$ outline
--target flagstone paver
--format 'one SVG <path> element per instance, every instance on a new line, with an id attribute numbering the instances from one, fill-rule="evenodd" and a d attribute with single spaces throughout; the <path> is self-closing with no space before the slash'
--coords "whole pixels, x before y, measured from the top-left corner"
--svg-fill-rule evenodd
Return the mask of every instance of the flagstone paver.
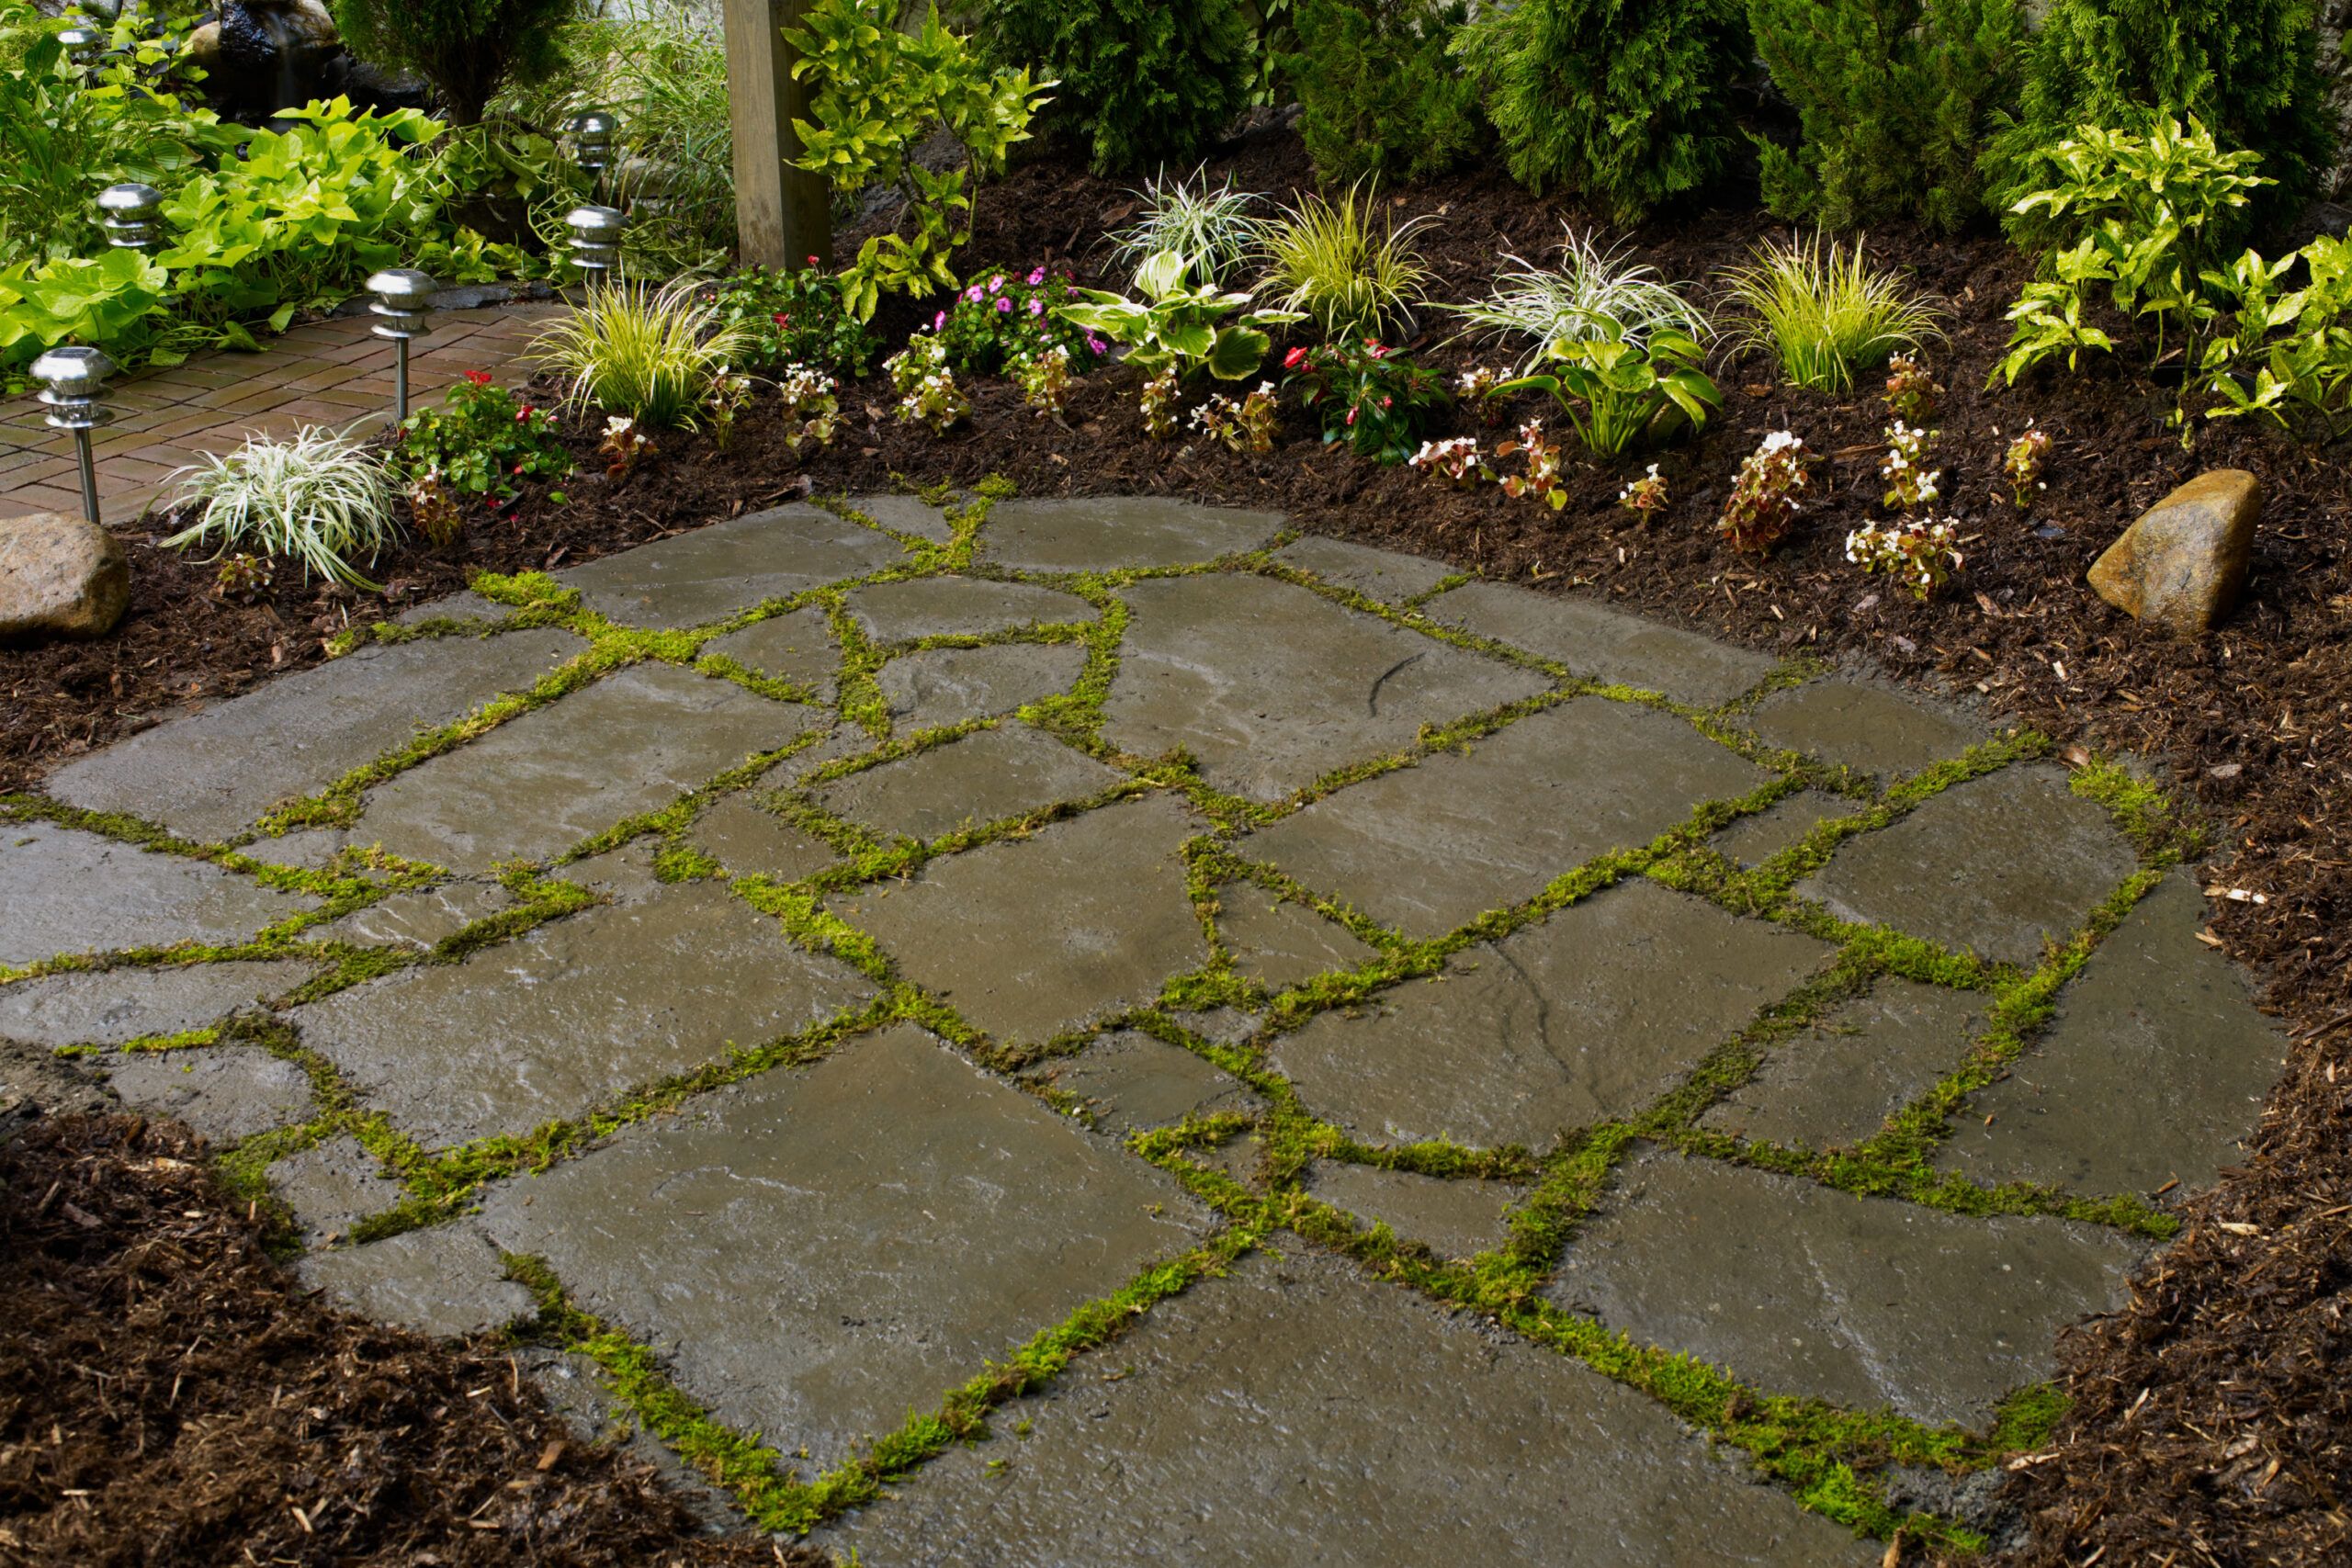
<path id="1" fill-rule="evenodd" d="M 1886 1405 L 1919 1420 L 1982 1426 L 2003 1392 L 2052 1374 L 2053 1332 L 2071 1318 L 2117 1306 L 2145 1245 L 2098 1228 L 2033 1216 L 1964 1217 L 1862 1198 L 1769 1172 L 1643 1153 L 1618 1169 L 1615 1190 L 1573 1240 L 1549 1294 L 1643 1340 L 1732 1366 L 1773 1389 L 1860 1405 Z"/>
<path id="2" fill-rule="evenodd" d="M 469 595 L 405 616 L 417 632 L 148 730 L 0 805 L 0 1036 L 86 1057 L 132 1105 L 178 1115 L 257 1161 L 308 1251 L 303 1278 L 368 1311 L 448 1334 L 534 1313 L 535 1364 L 569 1382 L 590 1350 L 630 1370 L 611 1397 L 558 1399 L 594 1427 L 658 1409 L 682 1452 L 756 1440 L 775 1472 L 731 1495 L 764 1528 L 823 1528 L 871 1562 L 1407 1562 L 1441 1549 L 1533 1564 L 1878 1562 L 1763 1476 L 1850 1462 L 1860 1514 L 1952 1506 L 1871 1457 L 1916 1420 L 1987 1429 L 1996 1400 L 2049 1374 L 2055 1329 L 2109 1303 L 2172 1221 L 2143 1200 L 2205 1183 L 2253 1125 L 2283 1046 L 2201 929 L 2196 882 L 2142 853 L 2029 736 L 1938 773 L 1993 730 L 1971 712 L 1860 675 L 1817 675 L 1591 601 L 1450 580 L 1443 564 L 1285 534 L 1281 517 L 1166 501 L 998 502 L 960 495 L 956 522 L 910 496 L 781 508 L 572 568 L 543 628 L 482 635 L 511 612 Z M 1825 1399 L 1755 1465 L 1719 1412 L 1772 1394 Z M 1831 817 L 1869 822 L 1792 890 L 1762 866 Z M 835 1467 L 883 1438 L 904 1467 L 872 1501 Z M 1854 771 L 1826 794 L 1791 750 Z M 2081 970 L 2020 973 L 2082 939 Z"/>

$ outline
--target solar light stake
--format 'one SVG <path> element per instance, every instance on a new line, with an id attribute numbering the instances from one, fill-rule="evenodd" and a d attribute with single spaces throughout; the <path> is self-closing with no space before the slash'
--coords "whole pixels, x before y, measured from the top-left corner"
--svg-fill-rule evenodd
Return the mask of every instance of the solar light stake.
<path id="1" fill-rule="evenodd" d="M 567 123 L 574 142 L 576 159 L 581 168 L 591 176 L 591 197 L 602 197 L 605 176 L 612 164 L 614 149 L 619 124 L 617 117 L 609 111 L 591 110 L 576 116 Z"/>
<path id="2" fill-rule="evenodd" d="M 402 268 L 381 271 L 368 277 L 366 287 L 375 297 L 369 310 L 378 319 L 371 330 L 373 334 L 398 343 L 398 364 L 396 377 L 396 423 L 404 423 L 409 413 L 409 342 L 429 332 L 427 308 L 437 291 L 437 283 L 430 275 L 418 270 Z"/>
<path id="3" fill-rule="evenodd" d="M 117 367 L 101 351 L 85 346 L 60 346 L 42 354 L 30 366 L 30 375 L 44 385 L 37 399 L 50 409 L 43 421 L 49 427 L 71 432 L 75 439 L 86 519 L 95 525 L 101 523 L 90 432 L 113 421 L 114 413 L 100 401 L 105 382 Z"/>
<path id="4" fill-rule="evenodd" d="M 96 199 L 101 223 L 111 246 L 151 254 L 160 239 L 159 216 L 163 198 L 160 192 L 144 184 L 126 183 L 111 186 L 101 191 Z"/>
<path id="5" fill-rule="evenodd" d="M 571 243 L 572 263 L 582 270 L 584 285 L 609 284 L 620 263 L 620 244 L 627 222 L 625 215 L 616 209 L 600 206 L 585 206 L 572 209 L 565 220 L 574 234 Z"/>

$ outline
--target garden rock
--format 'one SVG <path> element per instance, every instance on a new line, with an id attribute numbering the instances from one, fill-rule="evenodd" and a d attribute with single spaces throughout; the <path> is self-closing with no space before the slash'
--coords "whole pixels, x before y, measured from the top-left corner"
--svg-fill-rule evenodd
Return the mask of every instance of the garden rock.
<path id="1" fill-rule="evenodd" d="M 130 592 L 128 559 L 119 543 L 104 527 L 53 513 L 40 513 L 0 521 L 0 641 L 98 637 L 113 628 L 128 605 Z"/>
<path id="2" fill-rule="evenodd" d="M 2244 588 L 2262 502 L 2261 485 L 2255 476 L 2240 469 L 2209 471 L 2177 489 L 2140 517 L 2090 568 L 2089 582 L 2104 600 L 2135 617 L 2187 637 L 2201 637 L 2230 614 Z"/>

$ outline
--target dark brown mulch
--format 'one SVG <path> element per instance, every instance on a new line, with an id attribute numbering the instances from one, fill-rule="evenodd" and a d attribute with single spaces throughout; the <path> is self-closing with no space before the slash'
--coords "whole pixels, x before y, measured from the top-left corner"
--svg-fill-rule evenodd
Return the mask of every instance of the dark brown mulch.
<path id="1" fill-rule="evenodd" d="M 1147 443 L 1137 429 L 1132 373 L 1112 370 L 1081 383 L 1063 421 L 1040 422 L 1004 383 L 979 382 L 974 421 L 943 439 L 889 419 L 887 384 L 845 389 L 843 438 L 805 471 L 827 491 L 1008 474 L 1026 494 L 1154 492 L 1281 509 L 1307 529 L 1434 554 L 1497 578 L 1610 598 L 1753 647 L 1866 659 L 1897 677 L 1979 697 L 1998 716 L 2147 758 L 2210 818 L 2215 840 L 2199 878 L 2264 898 L 2213 903 L 2213 939 L 2253 968 L 2295 1047 L 2247 1157 L 2214 1193 L 2188 1202 L 2188 1236 L 2150 1267 L 2130 1310 L 2072 1333 L 2062 1347 L 2075 1406 L 2051 1451 L 2012 1483 L 2035 1528 L 2031 1562 L 2324 1561 L 2345 1535 L 2346 1410 L 2326 1382 L 2352 1212 L 2352 565 L 2347 565 L 2352 464 L 2252 426 L 2199 425 L 2191 452 L 2163 423 L 2172 395 L 2126 362 L 2004 392 L 1984 391 L 2025 264 L 1993 235 L 1946 239 L 1892 230 L 1871 236 L 1871 252 L 1951 302 L 1950 340 L 1928 355 L 1949 392 L 1937 420 L 1945 495 L 1968 525 L 1968 566 L 1951 592 L 1927 605 L 1843 561 L 1845 531 L 1873 515 L 1884 411 L 1869 387 L 1844 400 L 1787 390 L 1759 357 L 1718 356 L 1728 405 L 1701 437 L 1657 456 L 1676 496 L 1664 521 L 1644 530 L 1612 503 L 1639 464 L 1571 461 L 1569 505 L 1557 515 L 1488 490 L 1465 494 L 1322 448 L 1295 410 L 1271 457 Z M 202 597 L 209 574 L 145 551 L 131 623 L 93 648 L 0 655 L 12 707 L 0 715 L 0 784 L 15 784 L 187 697 L 229 694 L 278 668 L 316 661 L 322 634 L 382 605 L 282 586 L 270 609 L 230 610 Z M 381 568 L 418 597 L 458 587 L 468 569 L 559 566 L 775 501 L 803 475 L 760 407 L 723 458 L 698 436 L 665 437 L 663 455 L 616 489 L 583 474 L 569 510 L 479 527 L 452 555 L 409 551 Z M 2084 570 L 2139 511 L 2195 472 L 2229 465 L 2257 473 L 2269 498 L 2245 604 L 2215 637 L 2193 646 L 2151 637 L 2087 591 Z M 1545 260 L 1571 210 L 1480 174 L 1401 193 L 1395 212 L 1439 219 L 1424 243 L 1440 299 L 1481 293 L 1505 249 Z M 1130 204 L 1121 187 L 1046 157 L 984 194 L 975 255 L 1009 267 L 1091 259 L 1097 238 Z M 1711 527 L 1741 456 L 1785 425 L 1824 456 L 1808 519 L 1771 558 L 1731 555 Z M 1641 256 L 1673 279 L 1707 278 L 1775 228 L 1762 213 L 1736 206 L 1679 214 L 1633 236 Z M 1998 484 L 2002 448 L 2030 417 L 2057 440 L 2046 490 L 2022 516 Z M 1308 176 L 1295 139 L 1254 137 L 1208 172 L 1283 195 Z M 1431 311 L 1412 346 L 1449 370 L 1480 356 Z M 878 323 L 894 341 L 916 320 L 901 303 Z"/>
<path id="2" fill-rule="evenodd" d="M 454 1348 L 333 1311 L 301 1292 L 262 1251 L 254 1228 L 204 1172 L 202 1145 L 182 1126 L 114 1114 L 45 1117 L 0 1154 L 0 1562 L 63 1565 L 291 1564 L 414 1568 L 537 1564 L 550 1568 L 824 1568 L 825 1554 L 745 1537 L 702 1536 L 695 1515 L 623 1451 L 580 1443 L 544 1408 L 511 1358 L 489 1342 Z"/>

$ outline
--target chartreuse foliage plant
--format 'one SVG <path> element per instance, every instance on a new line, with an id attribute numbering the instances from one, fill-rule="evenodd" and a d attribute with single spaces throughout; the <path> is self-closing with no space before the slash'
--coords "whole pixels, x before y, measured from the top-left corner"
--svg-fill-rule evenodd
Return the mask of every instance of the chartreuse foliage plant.
<path id="1" fill-rule="evenodd" d="M 1826 242 L 1818 234 L 1808 240 L 1769 241 L 1758 247 L 1752 263 L 1726 275 L 1732 297 L 1753 313 L 1736 333 L 1740 345 L 1769 353 L 1778 359 L 1786 380 L 1799 387 L 1844 394 L 1855 386 L 1857 374 L 1884 366 L 1897 351 L 1911 351 L 1941 335 L 1935 304 L 1910 292 L 1894 274 L 1869 266 L 1860 243 Z"/>
<path id="2" fill-rule="evenodd" d="M 1736 135 L 1726 90 L 1745 68 L 1747 53 L 1744 11 L 1738 0 L 1524 0 L 1516 6 L 1485 6 L 1452 45 L 1479 88 L 1514 178 L 1536 192 L 1558 189 L 1585 197 L 1622 222 L 1637 221 L 1660 204 L 1702 186 L 1723 168 Z"/>
<path id="3" fill-rule="evenodd" d="M 373 590 L 355 563 L 370 561 L 398 540 L 399 529 L 392 511 L 393 485 L 383 463 L 358 439 L 308 426 L 287 439 L 252 438 L 229 455 L 203 454 L 197 464 L 182 471 L 177 502 L 201 508 L 191 525 L 164 541 L 171 548 L 209 547 L 213 560 L 232 552 L 300 562 L 306 574 Z"/>
<path id="4" fill-rule="evenodd" d="M 2211 129 L 2219 150 L 2252 152 L 2273 185 L 2219 240 L 2300 212 L 2329 165 L 2336 131 L 2317 59 L 2317 0 L 2053 0 L 2026 50 L 2018 114 L 1993 138 L 1984 158 L 1990 201 L 2018 236 L 2040 240 L 2039 215 L 2018 208 L 2019 199 L 2049 184 L 2041 153 L 2091 124 L 2144 135 L 2168 118 L 2188 118 Z"/>
<path id="5" fill-rule="evenodd" d="M 1170 249 L 1148 257 L 1134 276 L 1136 299 L 1102 290 L 1078 288 L 1076 301 L 1055 308 L 1065 320 L 1128 347 L 1127 361 L 1139 368 L 1188 379 L 1204 370 L 1218 379 L 1238 380 L 1256 373 L 1272 344 L 1266 328 L 1301 320 L 1300 312 L 1286 310 L 1246 310 L 1250 296 L 1196 285 L 1189 258 Z"/>
<path id="6" fill-rule="evenodd" d="M 1139 213 L 1129 224 L 1108 236 L 1114 259 L 1133 270 L 1161 251 L 1173 251 L 1189 258 L 1195 279 L 1207 288 L 1221 285 L 1261 248 L 1267 223 L 1256 211 L 1265 198 L 1236 188 L 1230 175 L 1213 186 L 1203 169 L 1189 176 L 1157 175 L 1135 195 Z"/>
<path id="7" fill-rule="evenodd" d="M 1472 326 L 1495 338 L 1521 338 L 1532 342 L 1521 368 L 1530 367 L 1553 343 L 1601 333 L 1638 345 L 1661 331 L 1704 342 L 1712 331 L 1704 312 L 1648 265 L 1629 261 L 1624 246 L 1604 251 L 1589 232 L 1580 235 L 1572 228 L 1566 231 L 1560 266 L 1549 269 L 1506 252 L 1510 267 L 1499 274 L 1487 299 L 1445 308 Z M 1481 388 L 1479 397 L 1489 398 L 1495 388 Z"/>
<path id="8" fill-rule="evenodd" d="M 868 238 L 842 276 L 846 306 L 859 321 L 870 320 L 886 291 L 920 298 L 960 287 L 949 256 L 970 239 L 973 207 L 979 182 L 1002 171 L 1009 148 L 1028 137 L 1030 124 L 1053 84 L 1035 81 L 1027 68 L 990 70 L 962 36 L 944 26 L 934 4 L 921 28 L 909 32 L 899 25 L 904 0 L 819 0 L 787 38 L 799 53 L 794 75 L 814 77 L 813 121 L 794 122 L 804 152 L 797 165 L 827 175 L 838 188 L 894 187 L 904 198 L 911 234 L 891 231 Z M 935 128 L 944 128 L 962 152 L 962 165 L 933 174 L 913 154 Z"/>
<path id="9" fill-rule="evenodd" d="M 1766 205 L 1778 216 L 1844 229 L 1901 218 L 1917 218 L 1945 232 L 1956 231 L 1983 210 L 1980 147 L 1992 116 L 2015 105 L 2017 73 L 2026 28 L 2020 0 L 1746 0 L 1755 47 L 1774 85 L 1797 110 L 1803 135 L 1794 150 L 1758 138 Z"/>
<path id="10" fill-rule="evenodd" d="M 1057 83 L 1054 118 L 1086 146 L 1096 171 L 1132 173 L 1191 164 L 1250 103 L 1258 74 L 1257 41 L 1250 15 L 1239 0 L 978 0 L 979 33 L 990 56 L 1007 66 L 1024 67 Z"/>
<path id="11" fill-rule="evenodd" d="M 678 280 L 657 290 L 636 287 L 602 287 L 592 289 L 573 311 L 557 321 L 531 343 L 530 356 L 565 379 L 567 400 L 576 411 L 594 407 L 647 427 L 690 425 L 711 393 L 715 378 L 740 356 L 745 345 L 740 330 L 725 325 L 691 280 Z"/>
<path id="12" fill-rule="evenodd" d="M 1476 85 L 1446 58 L 1454 35 L 1467 21 L 1468 6 L 1461 0 L 1299 0 L 1293 14 L 1297 51 L 1281 60 L 1301 102 L 1300 135 L 1319 175 L 1328 182 L 1383 177 L 1418 180 L 1448 172 L 1476 152 L 1485 134 Z"/>
<path id="13" fill-rule="evenodd" d="M 1351 186 L 1336 203 L 1311 193 L 1264 229 L 1263 247 L 1267 269 L 1262 288 L 1275 294 L 1283 309 L 1299 312 L 1330 338 L 1393 334 L 1408 322 L 1412 306 L 1425 301 L 1429 271 L 1413 242 L 1433 221 L 1425 215 L 1397 226 L 1381 209 L 1372 191 Z"/>
<path id="14" fill-rule="evenodd" d="M 2297 253 L 2270 264 L 2249 249 L 2224 273 L 2208 275 L 2208 281 L 2232 319 L 2229 331 L 2215 333 L 2199 364 L 2207 392 L 2215 400 L 2206 411 L 2210 418 L 2262 417 L 2305 440 L 2332 441 L 2352 432 L 2352 243 L 2323 235 Z M 2281 289 L 2300 262 L 2303 287 Z"/>

